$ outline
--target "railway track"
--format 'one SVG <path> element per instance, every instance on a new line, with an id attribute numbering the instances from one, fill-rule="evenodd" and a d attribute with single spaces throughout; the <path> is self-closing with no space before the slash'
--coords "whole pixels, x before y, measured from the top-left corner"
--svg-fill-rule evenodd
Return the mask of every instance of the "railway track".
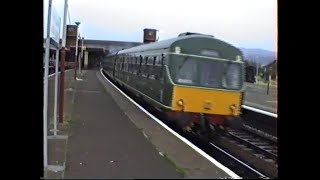
<path id="1" fill-rule="evenodd" d="M 263 155 L 266 161 L 270 161 L 271 160 L 277 162 L 277 144 L 273 142 L 268 142 L 268 140 L 264 140 L 263 138 L 257 136 L 250 132 L 242 131 L 228 130 L 226 135 L 236 140 L 242 144 L 252 149 L 253 149 Z"/>
<path id="2" fill-rule="evenodd" d="M 269 112 L 252 107 L 246 105 L 242 105 L 242 115 L 241 115 L 244 121 L 246 128 L 252 130 L 250 131 L 255 131 L 255 133 L 261 134 L 274 140 L 275 141 L 277 141 L 277 119 L 278 115 L 274 113 Z"/>
<path id="3" fill-rule="evenodd" d="M 228 153 L 236 159 L 242 162 L 237 165 L 233 165 L 229 167 L 237 173 L 241 173 L 242 177 L 246 177 L 250 178 L 254 177 L 249 170 L 254 171 L 259 177 L 256 176 L 255 178 L 267 177 L 272 178 L 278 178 L 278 154 L 277 143 L 271 140 L 249 131 L 245 129 L 237 130 L 229 129 L 225 133 L 216 135 L 208 140 L 211 145 L 213 144 L 218 147 L 222 149 Z M 248 166 L 249 171 L 242 173 L 237 171 L 237 166 L 244 166 L 244 164 Z M 229 164 L 227 162 L 223 164 Z"/>

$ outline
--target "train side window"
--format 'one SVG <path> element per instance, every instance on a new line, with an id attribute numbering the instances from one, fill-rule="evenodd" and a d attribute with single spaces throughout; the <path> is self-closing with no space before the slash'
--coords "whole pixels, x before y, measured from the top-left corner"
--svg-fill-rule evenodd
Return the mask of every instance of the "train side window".
<path id="1" fill-rule="evenodd" d="M 126 71 L 126 56 L 124 56 L 123 61 L 123 71 Z"/>
<path id="2" fill-rule="evenodd" d="M 116 59 L 115 57 L 113 64 L 114 69 L 117 70 L 116 67 Z"/>
<path id="3" fill-rule="evenodd" d="M 159 56 L 157 56 L 156 60 L 155 65 L 160 66 L 161 66 L 161 57 Z"/>
<path id="4" fill-rule="evenodd" d="M 145 63 L 143 64 L 148 64 L 148 56 L 146 56 L 145 59 Z"/>
<path id="5" fill-rule="evenodd" d="M 140 66 L 140 75 L 144 77 L 145 77 L 145 69 L 146 65 L 145 65 L 147 61 L 147 58 L 149 57 L 145 57 L 142 62 Z"/>
<path id="6" fill-rule="evenodd" d="M 133 74 L 137 75 L 138 65 L 138 57 L 134 57 L 133 68 Z"/>
<path id="7" fill-rule="evenodd" d="M 124 55 L 122 63 L 122 71 L 125 71 L 125 61 L 126 57 Z"/>
<path id="8" fill-rule="evenodd" d="M 129 74 L 131 69 L 131 68 L 130 64 L 131 66 L 131 57 L 129 56 L 127 60 L 128 60 L 127 65 L 127 70 Z"/>
<path id="9" fill-rule="evenodd" d="M 155 78 L 156 74 L 155 76 L 156 68 L 155 66 L 156 60 L 157 57 L 155 56 L 152 58 L 150 58 L 149 65 L 149 69 L 148 73 L 149 75 L 149 79 L 155 79 Z"/>
<path id="10" fill-rule="evenodd" d="M 151 59 L 147 56 L 145 59 L 145 62 L 142 67 L 142 75 L 143 77 L 147 77 L 148 79 L 148 68 L 149 70 L 148 65 L 148 60 Z"/>
<path id="11" fill-rule="evenodd" d="M 128 55 L 126 63 L 126 69 L 127 67 L 126 71 L 129 72 L 129 59 L 130 61 L 129 57 Z"/>
<path id="12" fill-rule="evenodd" d="M 124 62 L 124 71 L 127 72 L 128 66 L 128 62 L 127 64 L 128 58 L 129 57 L 125 57 Z"/>
<path id="13" fill-rule="evenodd" d="M 141 66 L 143 62 L 143 58 L 140 54 L 138 69 L 137 70 L 137 75 L 141 75 Z"/>
<path id="14" fill-rule="evenodd" d="M 162 54 L 161 66 L 160 75 L 160 79 L 161 81 L 164 80 L 165 68 L 165 66 L 164 66 L 166 62 L 166 57 Z"/>
<path id="15" fill-rule="evenodd" d="M 153 63 L 153 67 L 156 63 L 157 56 L 154 56 L 153 61 L 152 65 Z"/>
<path id="16" fill-rule="evenodd" d="M 127 58 L 126 65 L 127 68 L 126 71 L 129 72 L 129 59 L 130 61 L 129 57 L 130 59 L 129 55 Z"/>
<path id="17" fill-rule="evenodd" d="M 162 67 L 165 63 L 165 55 L 162 54 L 161 57 L 161 65 Z"/>
<path id="18" fill-rule="evenodd" d="M 119 70 L 122 71 L 123 59 L 123 57 L 121 57 L 119 63 L 120 64 L 119 67 L 120 65 Z"/>
<path id="19" fill-rule="evenodd" d="M 117 58 L 116 63 L 116 70 L 118 71 L 119 70 L 119 66 L 120 58 Z"/>
<path id="20" fill-rule="evenodd" d="M 151 57 L 148 63 L 148 78 L 151 79 L 155 79 L 154 70 L 155 57 L 152 58 Z"/>
<path id="21" fill-rule="evenodd" d="M 119 57 L 116 63 L 117 65 L 117 69 L 119 72 L 120 68 L 120 65 L 121 57 Z"/>
<path id="22" fill-rule="evenodd" d="M 124 61 L 125 63 L 125 57 L 122 58 L 121 70 L 124 71 L 124 69 L 125 67 L 124 68 L 125 64 Z"/>
<path id="23" fill-rule="evenodd" d="M 133 73 L 134 71 L 134 67 L 133 63 L 134 59 L 131 55 L 130 62 L 130 73 Z"/>
<path id="24" fill-rule="evenodd" d="M 135 70 L 134 72 L 135 68 L 135 59 L 136 61 L 135 57 L 132 57 L 132 66 L 131 64 L 132 68 L 132 74 L 134 74 Z"/>
<path id="25" fill-rule="evenodd" d="M 116 67 L 117 71 L 121 70 L 119 69 L 120 63 L 120 59 L 118 59 L 116 63 Z"/>
<path id="26" fill-rule="evenodd" d="M 157 72 L 158 78 L 159 80 L 163 80 L 164 79 L 163 75 L 165 70 L 164 66 L 165 62 L 165 57 L 162 53 L 161 58 L 159 57 L 161 64 L 162 65 L 158 66 L 158 68 Z"/>
<path id="27" fill-rule="evenodd" d="M 133 57 L 129 56 L 128 68 L 128 72 L 131 73 L 132 71 L 132 58 Z"/>

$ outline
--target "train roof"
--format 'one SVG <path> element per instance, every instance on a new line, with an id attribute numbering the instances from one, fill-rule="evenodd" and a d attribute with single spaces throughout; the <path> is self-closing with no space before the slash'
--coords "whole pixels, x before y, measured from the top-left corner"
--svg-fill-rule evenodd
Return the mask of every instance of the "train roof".
<path id="1" fill-rule="evenodd" d="M 199 34 L 190 34 L 192 35 L 187 35 L 181 36 L 174 38 L 157 42 L 142 45 L 119 51 L 118 54 L 124 54 L 128 53 L 145 51 L 150 50 L 165 49 L 171 47 L 172 44 L 178 41 L 186 39 L 199 38 L 205 38 L 212 39 L 226 43 L 226 42 L 220 40 L 213 37 L 214 36 Z M 229 44 L 228 42 L 227 44 Z"/>

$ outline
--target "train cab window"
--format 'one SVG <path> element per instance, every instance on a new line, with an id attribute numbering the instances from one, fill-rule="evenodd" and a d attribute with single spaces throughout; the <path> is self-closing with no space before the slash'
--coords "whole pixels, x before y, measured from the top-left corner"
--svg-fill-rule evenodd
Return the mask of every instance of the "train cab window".
<path id="1" fill-rule="evenodd" d="M 220 88 L 221 84 L 221 80 L 222 76 L 223 67 L 221 62 L 211 61 L 213 62 L 202 61 L 199 63 L 201 70 L 200 82 L 201 86 L 209 87 Z"/>
<path id="2" fill-rule="evenodd" d="M 177 62 L 177 68 L 176 66 L 177 72 L 175 73 L 177 73 L 175 78 L 176 82 L 184 84 L 188 84 L 192 85 L 196 83 L 197 79 L 197 62 L 187 57 L 182 57 L 184 58 L 179 58 L 179 60 Z"/>

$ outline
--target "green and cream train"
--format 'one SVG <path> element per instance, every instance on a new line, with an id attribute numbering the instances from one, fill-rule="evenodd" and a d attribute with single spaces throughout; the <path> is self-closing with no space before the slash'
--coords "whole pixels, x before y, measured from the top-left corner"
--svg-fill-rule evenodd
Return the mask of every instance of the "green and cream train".
<path id="1" fill-rule="evenodd" d="M 166 115 L 168 119 L 175 120 L 186 130 L 199 127 L 204 130 L 210 128 L 225 128 L 236 119 L 240 116 L 244 90 L 243 90 L 245 70 L 242 52 L 237 48 L 223 41 L 217 39 L 210 35 L 194 34 L 189 35 L 187 34 L 172 39 L 146 44 L 123 50 L 107 55 L 101 63 L 104 73 L 116 82 L 141 98 L 149 104 Z"/>

